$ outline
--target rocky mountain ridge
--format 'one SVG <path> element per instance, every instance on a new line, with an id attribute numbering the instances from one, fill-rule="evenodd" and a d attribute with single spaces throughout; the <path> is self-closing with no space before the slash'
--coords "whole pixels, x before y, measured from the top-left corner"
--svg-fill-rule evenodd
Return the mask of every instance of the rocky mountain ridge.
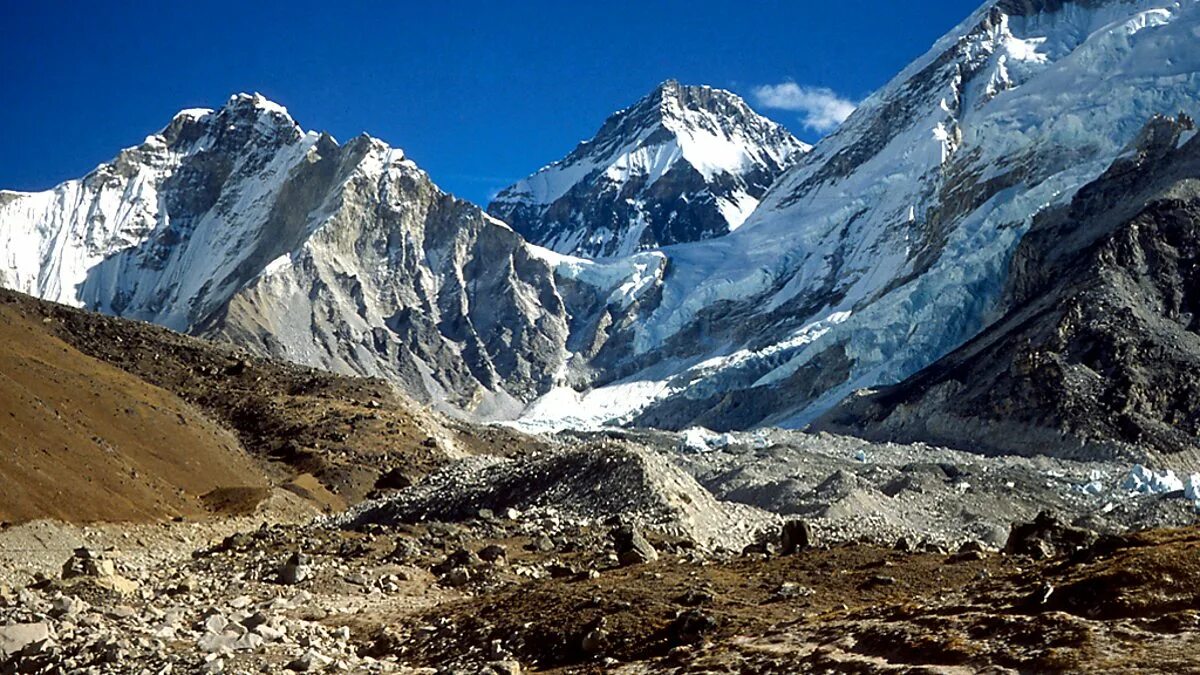
<path id="1" fill-rule="evenodd" d="M 1048 453 L 1095 457 L 1120 445 L 1194 455 L 1200 430 L 1194 404 L 1200 372 L 1193 276 L 1199 250 L 1195 235 L 1200 219 L 1200 146 L 1193 121 L 1185 116 L 1178 119 L 1156 118 L 1100 178 L 1080 190 L 1069 205 L 1042 215 L 1016 249 L 1002 302 L 1007 312 L 973 340 L 901 384 L 848 400 L 820 421 L 821 425 L 874 438 L 921 440 L 1000 452 Z"/>
<path id="2" fill-rule="evenodd" d="M 566 318 L 553 286 L 551 270 L 509 227 L 439 190 L 402 152 L 364 135 L 340 145 L 329 135 L 302 131 L 284 109 L 256 95 L 236 95 L 221 110 L 184 111 L 163 130 L 85 177 L 40 194 L 3 193 L 0 220 L 6 286 L 42 297 L 207 336 L 229 338 L 258 352 L 340 372 L 389 378 L 423 400 L 474 411 L 493 405 L 509 410 L 536 393 L 561 364 Z"/>

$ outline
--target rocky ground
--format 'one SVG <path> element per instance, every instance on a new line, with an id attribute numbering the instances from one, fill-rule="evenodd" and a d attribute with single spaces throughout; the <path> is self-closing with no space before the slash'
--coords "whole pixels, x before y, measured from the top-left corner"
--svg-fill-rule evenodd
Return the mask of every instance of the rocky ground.
<path id="1" fill-rule="evenodd" d="M 89 526 L 39 521 L 0 530 L 0 672 L 632 672 L 957 672 L 1184 671 L 1194 666 L 1194 646 L 1200 634 L 1200 529 L 1190 528 L 1129 533 L 1141 527 L 1188 524 L 1196 512 L 1187 494 L 1131 482 L 1127 468 L 1046 460 L 994 459 L 917 446 L 874 445 L 821 434 L 622 434 L 569 434 L 508 457 L 466 457 L 417 482 L 331 518 L 290 490 L 277 490 L 247 516 L 198 522 Z"/>
<path id="2" fill-rule="evenodd" d="M 0 539 L 0 673 L 378 672 L 479 673 L 552 672 L 903 672 L 1188 671 L 1200 629 L 1200 530 L 1194 527 L 1200 482 L 1186 455 L 1118 454 L 1105 461 L 986 456 L 918 444 L 874 443 L 833 434 L 775 431 L 719 434 L 696 428 L 679 433 L 613 430 L 528 436 L 519 429 L 470 425 L 421 409 L 379 381 L 342 377 L 250 357 L 234 348 L 0 292 L 0 390 L 7 413 L 0 421 Z M 174 425 L 190 430 L 187 442 L 170 443 Z"/>

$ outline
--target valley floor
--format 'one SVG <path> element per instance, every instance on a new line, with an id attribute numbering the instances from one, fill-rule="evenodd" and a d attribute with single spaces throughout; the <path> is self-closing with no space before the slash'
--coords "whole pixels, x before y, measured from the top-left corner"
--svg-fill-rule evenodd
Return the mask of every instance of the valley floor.
<path id="1" fill-rule="evenodd" d="M 820 544 L 797 553 L 712 554 L 682 539 L 649 535 L 657 560 L 619 562 L 606 526 L 488 514 L 454 523 L 336 527 L 328 521 L 294 524 L 295 506 L 280 495 L 259 516 L 212 523 L 93 528 L 42 521 L 0 531 L 7 582 L 0 590 L 0 648 L 11 654 L 3 672 L 447 672 L 480 673 L 549 672 L 1185 672 L 1194 667 L 1200 627 L 1200 575 L 1197 570 L 1200 530 L 1191 528 L 1077 540 L 1080 530 L 1046 523 L 1016 541 L 1047 548 L 1046 555 L 969 546 L 959 552 L 907 551 L 870 544 Z M 57 563 L 94 554 L 114 567 L 61 580 Z M 13 552 L 33 546 L 40 551 L 17 564 Z M 90 546 L 89 552 L 71 553 L 76 543 Z"/>

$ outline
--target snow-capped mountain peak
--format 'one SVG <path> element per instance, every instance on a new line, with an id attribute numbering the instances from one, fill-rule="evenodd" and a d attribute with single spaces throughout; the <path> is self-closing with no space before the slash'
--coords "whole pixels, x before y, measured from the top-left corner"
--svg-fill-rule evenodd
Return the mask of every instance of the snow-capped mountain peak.
<path id="1" fill-rule="evenodd" d="M 283 107 L 258 95 L 236 94 L 219 108 L 182 110 L 160 131 L 81 178 L 38 193 L 0 193 L 0 285 L 64 303 L 152 322 L 195 334 L 224 337 L 257 352 L 334 370 L 389 378 L 418 398 L 485 415 L 511 415 L 546 386 L 565 358 L 566 322 L 549 265 L 534 255 L 516 233 L 475 206 L 445 194 L 399 150 L 364 134 L 342 145 L 327 134 L 302 130 Z"/>
<path id="2" fill-rule="evenodd" d="M 83 178 L 39 194 L 0 193 L 0 283 L 32 294 L 234 340 L 257 351 L 337 370 L 389 377 L 424 399 L 446 401 L 486 418 L 524 414 L 527 422 L 565 419 L 721 429 L 805 424 L 854 390 L 903 380 L 976 335 L 996 316 L 1015 247 L 1037 219 L 1061 209 L 1120 156 L 1155 114 L 1200 116 L 1200 0 L 1003 0 L 980 9 L 860 107 L 840 128 L 810 150 L 727 91 L 668 82 L 606 121 L 592 140 L 498 196 L 490 215 L 440 191 L 403 153 L 366 136 L 339 145 L 331 136 L 301 130 L 283 109 L 252 95 L 237 95 L 217 110 L 181 112 L 159 133 Z"/>
<path id="3" fill-rule="evenodd" d="M 743 223 L 775 178 L 809 147 L 791 136 L 783 127 L 756 114 L 741 98 L 730 92 L 705 86 L 686 86 L 669 79 L 630 107 L 611 115 L 593 138 L 580 144 L 568 156 L 501 192 L 489 207 L 489 213 L 507 222 L 532 242 L 562 253 L 592 257 L 617 256 L 669 244 L 706 239 L 732 231 Z"/>

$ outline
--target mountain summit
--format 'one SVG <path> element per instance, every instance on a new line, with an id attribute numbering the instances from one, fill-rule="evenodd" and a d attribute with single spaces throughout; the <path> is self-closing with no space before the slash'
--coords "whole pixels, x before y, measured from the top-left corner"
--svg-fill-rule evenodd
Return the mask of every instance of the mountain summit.
<path id="1" fill-rule="evenodd" d="M 665 245 L 702 240 L 725 234 L 740 227 L 776 178 L 809 148 L 779 125 L 755 113 L 742 99 L 730 92 L 705 86 L 686 86 L 669 79 L 631 107 L 610 116 L 593 139 L 581 143 L 571 154 L 501 192 L 488 208 L 489 213 L 509 223 L 528 240 L 561 253 L 590 257 L 620 256 Z"/>

